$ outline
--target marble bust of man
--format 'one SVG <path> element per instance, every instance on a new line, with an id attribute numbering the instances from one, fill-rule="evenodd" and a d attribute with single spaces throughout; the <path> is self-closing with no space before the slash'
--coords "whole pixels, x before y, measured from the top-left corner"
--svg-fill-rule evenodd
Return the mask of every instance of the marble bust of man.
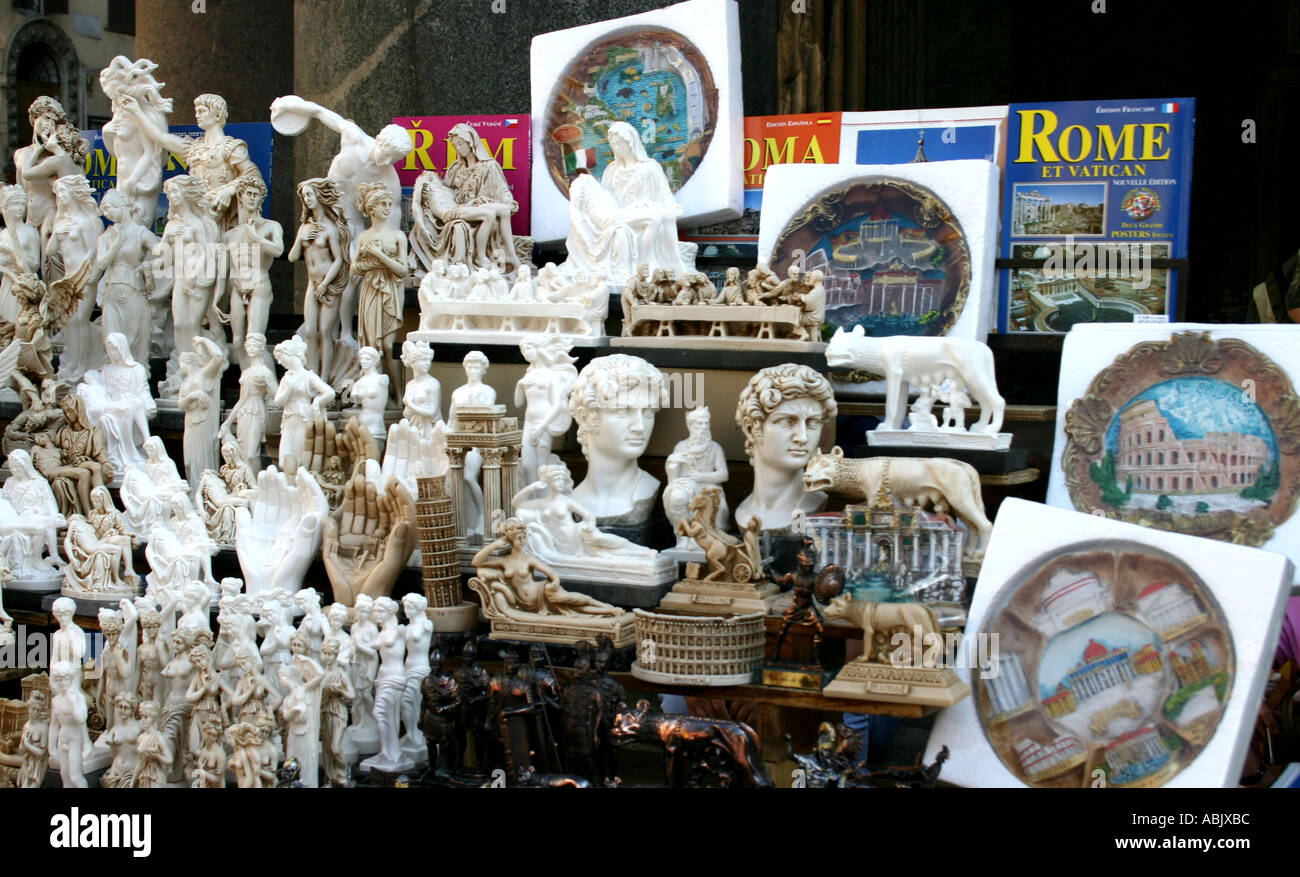
<path id="1" fill-rule="evenodd" d="M 573 490 L 573 498 L 593 513 L 601 526 L 632 526 L 644 523 L 649 517 L 660 485 L 657 479 L 638 467 L 637 462 L 645 451 L 653 429 L 656 412 L 664 404 L 666 391 L 663 375 L 657 368 L 641 358 L 624 354 L 615 354 L 593 359 L 579 374 L 570 392 L 569 410 L 578 426 L 577 437 L 588 463 L 587 477 Z"/>
<path id="2" fill-rule="evenodd" d="M 824 376 L 808 366 L 788 363 L 763 369 L 754 375 L 739 397 L 735 419 L 745 436 L 747 454 L 754 472 L 754 490 L 737 507 L 735 517 L 737 525 L 744 528 L 752 517 L 757 517 L 766 531 L 790 528 L 796 508 L 808 513 L 820 511 L 826 503 L 826 494 L 819 491 L 805 492 L 803 481 L 804 468 L 818 447 L 824 428 L 833 429 L 837 408 L 831 385 Z"/>

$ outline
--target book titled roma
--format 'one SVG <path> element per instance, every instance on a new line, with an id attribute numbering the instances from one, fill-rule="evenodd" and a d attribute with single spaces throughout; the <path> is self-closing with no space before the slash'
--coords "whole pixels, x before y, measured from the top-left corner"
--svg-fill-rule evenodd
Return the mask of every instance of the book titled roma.
<path id="1" fill-rule="evenodd" d="M 1001 269 L 999 280 L 999 332 L 1064 333 L 1077 323 L 1165 321 L 1176 318 L 1177 270 L 1152 264 L 1158 260 L 1186 259 L 1195 101 L 1190 98 L 1012 104 L 1009 112 L 999 256 L 1006 259 L 1032 261 L 1032 265 Z"/>

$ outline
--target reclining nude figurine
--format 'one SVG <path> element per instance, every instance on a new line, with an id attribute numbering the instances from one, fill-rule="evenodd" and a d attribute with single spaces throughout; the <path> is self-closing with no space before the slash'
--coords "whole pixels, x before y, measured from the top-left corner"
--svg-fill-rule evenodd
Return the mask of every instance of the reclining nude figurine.
<path id="1" fill-rule="evenodd" d="M 472 562 L 477 574 L 468 584 L 483 598 L 484 614 L 488 617 L 500 616 L 521 621 L 536 620 L 537 616 L 558 615 L 617 616 L 626 614 L 624 610 L 579 593 L 566 591 L 561 585 L 558 575 L 546 564 L 525 552 L 526 526 L 516 518 L 510 518 L 502 524 L 499 537 L 479 550 Z M 505 555 L 496 555 L 501 548 L 506 550 Z M 535 574 L 543 575 L 543 580 L 537 580 Z"/>

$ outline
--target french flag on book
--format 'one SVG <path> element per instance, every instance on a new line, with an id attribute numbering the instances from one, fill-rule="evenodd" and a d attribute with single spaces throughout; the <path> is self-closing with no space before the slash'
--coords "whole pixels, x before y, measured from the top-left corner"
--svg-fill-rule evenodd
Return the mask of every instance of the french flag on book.
<path id="1" fill-rule="evenodd" d="M 1177 113 L 1179 110 L 1179 105 L 1176 101 L 1172 103 L 1165 103 L 1161 105 L 1161 113 Z"/>

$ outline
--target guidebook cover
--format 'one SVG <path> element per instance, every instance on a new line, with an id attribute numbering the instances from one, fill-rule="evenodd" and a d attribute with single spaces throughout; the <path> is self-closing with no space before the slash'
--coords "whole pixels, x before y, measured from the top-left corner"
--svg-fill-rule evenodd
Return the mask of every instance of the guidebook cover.
<path id="1" fill-rule="evenodd" d="M 441 177 L 457 157 L 449 138 L 449 133 L 457 124 L 466 123 L 474 128 L 488 151 L 501 166 L 513 196 L 519 207 L 512 217 L 511 223 L 513 235 L 528 236 L 530 225 L 531 136 L 529 114 L 506 115 L 414 116 L 393 117 L 392 122 L 408 130 L 412 143 L 412 151 L 402 160 L 395 163 L 402 189 L 404 226 L 409 223 L 411 194 L 416 180 L 424 171 L 434 171 Z"/>
<path id="2" fill-rule="evenodd" d="M 756 254 L 764 181 L 767 168 L 775 164 L 801 163 L 830 164 L 838 163 L 840 154 L 840 112 L 744 117 L 744 164 L 743 168 L 744 210 L 741 218 L 683 232 L 683 238 L 701 245 L 700 255 L 706 257 L 755 258 Z"/>
<path id="3" fill-rule="evenodd" d="M 990 161 L 1002 166 L 1008 106 L 992 106 L 843 113 L 839 151 L 841 163 L 858 164 L 889 164 L 975 159 Z"/>
<path id="4" fill-rule="evenodd" d="M 1000 248 L 1000 257 L 1041 261 L 1039 266 L 1001 270 L 999 280 L 999 332 L 1065 333 L 1076 323 L 1161 321 L 1175 318 L 1176 271 L 1151 267 L 1152 260 L 1186 258 L 1194 113 L 1193 98 L 1154 99 L 1017 104 L 1010 106 Z"/>

